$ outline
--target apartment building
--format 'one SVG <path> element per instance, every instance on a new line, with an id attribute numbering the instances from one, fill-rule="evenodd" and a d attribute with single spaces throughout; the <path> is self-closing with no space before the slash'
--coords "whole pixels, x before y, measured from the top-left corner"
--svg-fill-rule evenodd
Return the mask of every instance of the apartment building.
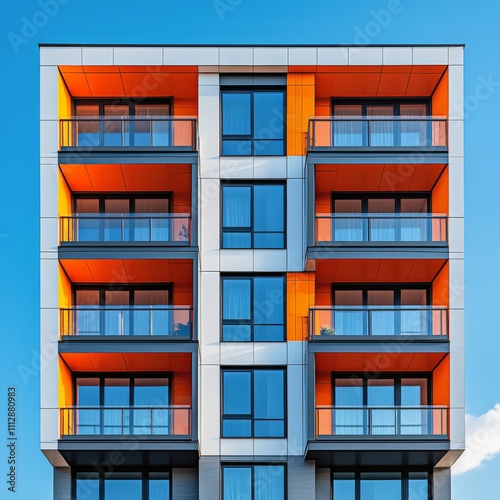
<path id="1" fill-rule="evenodd" d="M 91 500 L 307 500 L 447 500 L 451 498 L 450 467 L 464 450 L 463 213 L 463 46 L 44 46 L 40 46 L 41 133 L 41 353 L 57 344 L 57 352 L 41 366 L 41 449 L 54 468 L 54 499 Z"/>

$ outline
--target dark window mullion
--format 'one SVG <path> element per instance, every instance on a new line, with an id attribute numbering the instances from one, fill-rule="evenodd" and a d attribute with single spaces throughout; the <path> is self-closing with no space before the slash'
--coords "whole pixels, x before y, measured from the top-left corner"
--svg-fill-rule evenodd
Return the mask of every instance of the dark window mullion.
<path id="1" fill-rule="evenodd" d="M 250 285 L 250 337 L 250 341 L 254 343 L 254 337 L 255 315 L 255 294 L 254 277 L 249 277 Z"/>

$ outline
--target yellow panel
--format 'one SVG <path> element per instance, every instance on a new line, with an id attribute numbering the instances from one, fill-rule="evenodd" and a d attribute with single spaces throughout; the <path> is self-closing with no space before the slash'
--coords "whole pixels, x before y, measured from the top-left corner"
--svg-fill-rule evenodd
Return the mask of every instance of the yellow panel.
<path id="1" fill-rule="evenodd" d="M 72 306 L 72 291 L 71 282 L 68 276 L 64 270 L 61 265 L 59 265 L 58 292 L 58 302 L 60 308 L 66 308 Z M 87 264 L 82 260 L 80 265 L 84 266 Z"/>
<path id="2" fill-rule="evenodd" d="M 58 73 L 58 119 L 70 118 L 72 115 L 72 109 L 71 96 L 67 87 L 60 73 Z"/>

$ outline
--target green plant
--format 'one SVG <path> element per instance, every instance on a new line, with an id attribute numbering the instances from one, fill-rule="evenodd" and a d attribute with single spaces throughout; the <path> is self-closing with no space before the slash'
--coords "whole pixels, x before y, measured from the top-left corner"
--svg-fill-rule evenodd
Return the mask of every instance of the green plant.
<path id="1" fill-rule="evenodd" d="M 190 337 L 191 333 L 191 325 L 189 321 L 187 324 L 179 323 L 175 323 L 174 327 L 174 331 L 173 334 L 177 336 Z"/>
<path id="2" fill-rule="evenodd" d="M 335 329 L 330 326 L 331 325 L 325 324 L 324 325 L 320 327 L 320 335 L 335 335 L 336 333 Z"/>

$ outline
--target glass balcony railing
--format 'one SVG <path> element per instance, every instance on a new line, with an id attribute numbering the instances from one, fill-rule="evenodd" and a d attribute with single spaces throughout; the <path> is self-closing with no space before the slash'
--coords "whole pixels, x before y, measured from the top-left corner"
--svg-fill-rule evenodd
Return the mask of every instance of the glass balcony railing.
<path id="1" fill-rule="evenodd" d="M 187 406 L 119 407 L 106 406 L 94 407 L 69 407 L 60 409 L 61 427 L 61 435 L 66 436 L 127 436 L 154 435 L 177 438 L 191 439 L 191 408 Z"/>
<path id="2" fill-rule="evenodd" d="M 307 145 L 308 151 L 342 148 L 373 148 L 377 147 L 388 148 L 438 148 L 442 150 L 447 150 L 448 143 L 447 132 L 447 119 L 435 117 L 403 117 L 371 116 L 369 117 L 336 117 L 314 118 L 309 120 L 307 139 Z"/>
<path id="3" fill-rule="evenodd" d="M 60 228 L 61 242 L 121 242 L 125 243 L 134 242 L 162 242 L 168 244 L 189 246 L 191 239 L 191 217 L 187 214 L 135 214 L 78 214 L 60 217 Z"/>
<path id="4" fill-rule="evenodd" d="M 105 147 L 124 147 L 171 148 L 175 150 L 197 151 L 197 118 L 159 117 L 95 117 L 76 117 L 60 120 L 60 148 L 73 147 L 90 149 Z"/>
<path id="5" fill-rule="evenodd" d="M 446 243 L 448 239 L 448 220 L 446 215 L 414 213 L 389 214 L 375 213 L 366 214 L 352 213 L 344 213 L 340 214 L 326 214 L 316 215 L 316 244 L 322 244 L 338 242 L 355 244 L 372 242 L 401 243 Z"/>
<path id="6" fill-rule="evenodd" d="M 185 306 L 164 306 L 160 305 L 142 306 L 92 306 L 80 305 L 60 310 L 61 336 L 93 336 L 103 339 L 108 336 L 122 336 L 126 337 L 139 336 L 164 336 L 169 337 L 173 340 L 190 340 L 193 336 L 192 308 Z"/>
<path id="7" fill-rule="evenodd" d="M 434 306 L 336 306 L 312 308 L 309 311 L 309 340 L 335 340 L 345 336 L 354 336 L 358 337 L 367 336 L 371 337 L 384 336 L 416 336 L 424 338 L 443 339 L 448 338 L 448 311 L 446 307 Z"/>
<path id="8" fill-rule="evenodd" d="M 316 408 L 316 438 L 347 436 L 448 436 L 448 408 L 437 406 L 418 406 L 388 407 L 380 406 L 346 407 L 326 406 Z"/>

